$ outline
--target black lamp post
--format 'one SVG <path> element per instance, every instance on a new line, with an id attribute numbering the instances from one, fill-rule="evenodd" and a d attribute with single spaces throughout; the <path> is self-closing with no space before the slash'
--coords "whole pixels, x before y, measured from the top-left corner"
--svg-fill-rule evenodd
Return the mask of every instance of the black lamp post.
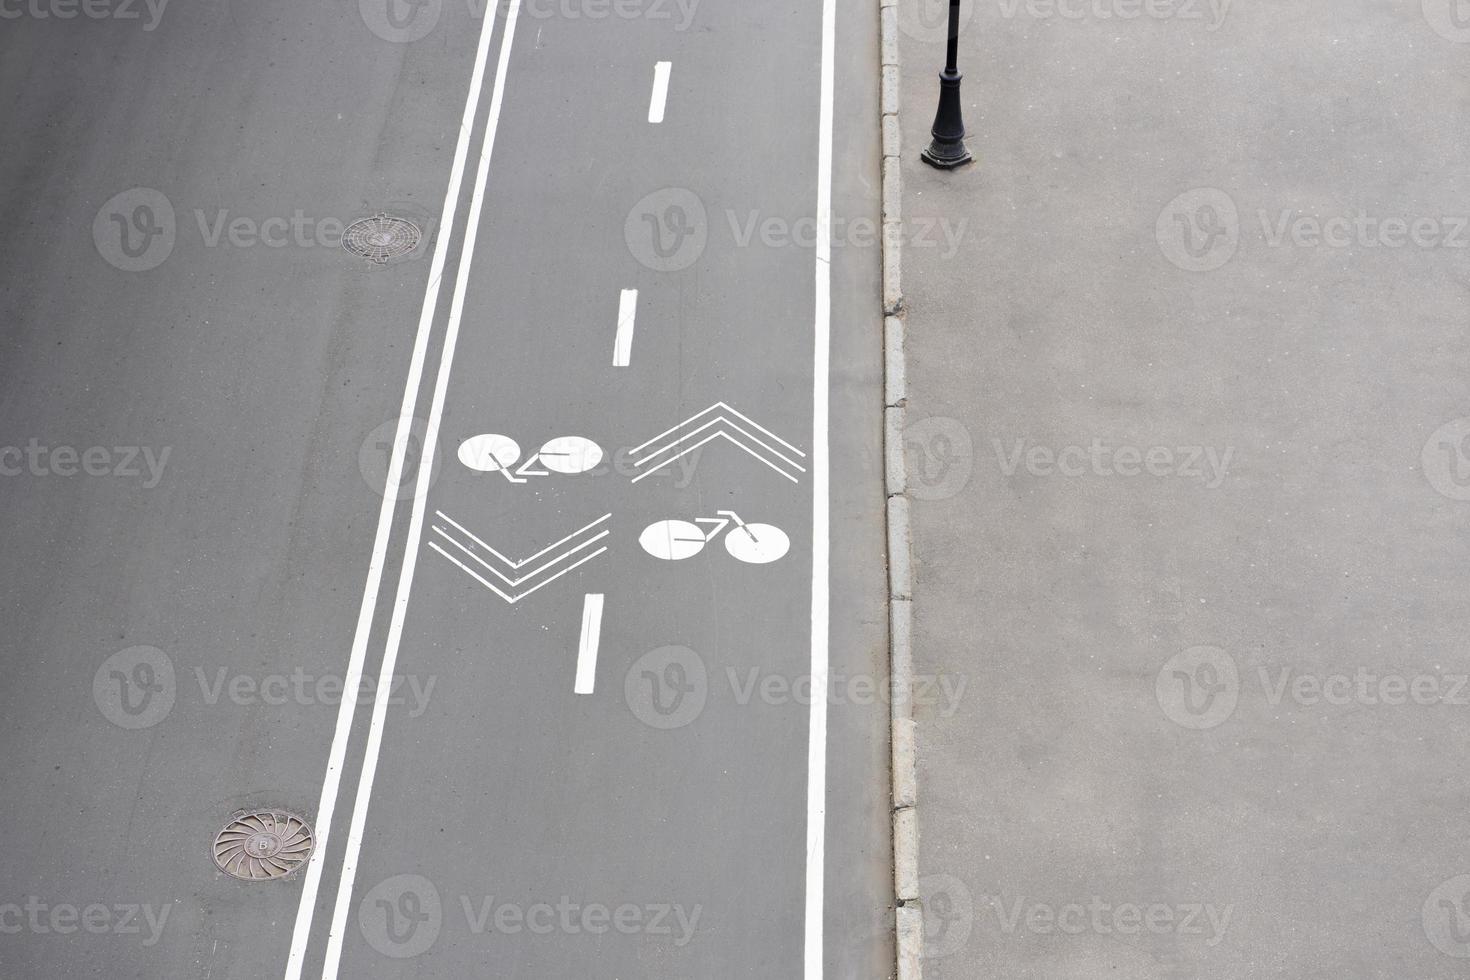
<path id="1" fill-rule="evenodd" d="M 933 166 L 944 169 L 952 169 L 971 161 L 971 156 L 964 144 L 965 131 L 960 98 L 961 76 L 957 69 L 957 61 L 960 12 L 960 0 L 949 0 L 947 57 L 945 69 L 940 75 L 940 91 L 938 107 L 932 130 L 932 142 L 921 154 L 921 160 Z"/>

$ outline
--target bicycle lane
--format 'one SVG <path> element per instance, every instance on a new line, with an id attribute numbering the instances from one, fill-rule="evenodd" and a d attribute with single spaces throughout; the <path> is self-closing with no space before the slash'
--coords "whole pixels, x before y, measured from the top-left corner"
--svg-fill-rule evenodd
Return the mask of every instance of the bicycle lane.
<path id="1" fill-rule="evenodd" d="M 773 4 L 698 10 L 692 32 L 645 20 L 525 19 L 518 27 L 454 360 L 440 420 L 439 475 L 422 504 L 425 517 L 395 671 L 415 681 L 390 705 L 342 938 L 341 975 L 462 977 L 492 968 L 496 976 L 799 976 L 805 954 L 809 701 L 802 688 L 812 667 L 813 252 L 757 248 L 737 230 L 754 214 L 795 223 L 815 210 L 821 8 L 782 21 L 781 44 L 772 44 Z M 715 541 L 677 562 L 646 528 L 678 520 L 716 533 L 724 511 L 780 530 L 745 548 Z M 670 64 L 664 121 L 648 122 L 657 62 Z"/>

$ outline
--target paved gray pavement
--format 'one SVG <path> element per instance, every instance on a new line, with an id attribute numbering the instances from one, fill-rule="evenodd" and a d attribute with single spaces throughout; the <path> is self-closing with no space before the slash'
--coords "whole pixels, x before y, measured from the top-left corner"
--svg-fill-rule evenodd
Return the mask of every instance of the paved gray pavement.
<path id="1" fill-rule="evenodd" d="M 340 954 L 340 976 L 811 976 L 806 935 L 814 506 L 830 507 L 830 668 L 821 975 L 883 977 L 892 969 L 884 645 L 876 243 L 859 234 L 833 250 L 828 495 L 814 482 L 814 251 L 807 239 L 817 200 L 822 10 L 763 4 L 524 4 L 505 66 L 503 98 L 493 90 L 507 4 L 499 7 L 454 223 L 438 227 L 483 23 L 476 5 L 167 5 L 156 18 L 7 16 L 0 33 L 0 188 L 16 231 L 1 248 L 0 441 L 4 511 L 0 812 L 16 831 L 0 851 L 0 975 L 207 978 L 323 974 Z M 371 680 L 394 649 L 392 697 L 352 711 L 313 901 L 301 901 L 310 876 L 243 884 L 214 869 L 209 842 L 235 811 L 275 806 L 316 820 L 355 637 Z M 837 11 L 832 201 L 844 227 L 876 221 L 876 25 L 864 6 L 842 3 Z M 425 425 L 416 424 L 403 491 L 379 537 L 381 495 L 435 247 L 449 241 L 414 414 L 441 416 L 432 478 L 416 474 Z M 335 247 L 339 225 L 381 211 L 411 217 L 427 234 L 412 256 L 376 268 Z M 632 449 L 723 401 L 723 438 L 644 480 Z M 658 521 L 716 519 L 724 510 L 783 534 L 733 527 L 678 563 L 652 556 L 639 537 Z M 509 479 L 460 445 L 485 433 L 515 438 L 526 483 Z M 603 457 L 590 473 L 550 448 L 534 467 L 536 447 L 564 435 L 590 439 Z M 621 291 L 638 290 L 628 365 L 613 365 Z M 474 180 L 489 111 L 499 120 L 482 206 Z M 672 62 L 665 118 L 647 121 L 657 61 Z M 584 662 L 591 595 L 604 596 L 595 668 Z M 481 205 L 461 305 L 454 302 L 469 214 Z M 382 587 L 358 629 L 364 577 L 381 557 Z M 588 528 L 517 570 L 497 558 L 528 556 Z M 459 320 L 451 365 L 440 371 L 453 318 Z M 345 928 L 328 938 L 340 891 Z"/>
<path id="2" fill-rule="evenodd" d="M 909 362 L 908 455 L 914 477 L 916 670 L 966 684 L 964 698 L 917 705 L 927 979 L 1463 977 L 1470 944 L 1462 748 L 1468 735 L 1465 591 L 1470 584 L 1467 297 L 1466 30 L 1446 3 L 1314 2 L 1212 5 L 975 3 L 960 49 L 973 168 L 942 175 L 916 161 L 931 122 L 942 50 L 932 11 L 904 6 L 905 216 L 969 222 L 959 252 L 910 247 L 905 252 Z"/>

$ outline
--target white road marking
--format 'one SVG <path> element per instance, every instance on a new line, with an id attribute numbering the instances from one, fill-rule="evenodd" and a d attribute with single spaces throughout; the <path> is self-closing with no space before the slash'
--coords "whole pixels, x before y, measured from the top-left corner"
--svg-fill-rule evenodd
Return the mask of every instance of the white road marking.
<path id="1" fill-rule="evenodd" d="M 721 415 L 688 432 L 681 433 L 678 439 L 644 456 L 641 460 L 635 461 L 635 465 L 642 465 L 660 454 L 685 442 L 703 430 L 722 423 L 739 432 L 798 470 L 805 471 L 799 463 L 784 456 L 781 452 Z M 806 456 L 798 451 L 798 455 Z"/>
<path id="2" fill-rule="evenodd" d="M 649 446 L 706 415 L 721 409 L 740 419 L 771 438 L 781 443 L 799 456 L 807 456 L 797 448 L 726 403 L 721 401 L 651 438 L 629 452 L 636 456 Z"/>
<path id="3" fill-rule="evenodd" d="M 512 605 L 534 593 L 547 585 L 608 551 L 608 547 L 603 547 L 552 576 L 513 597 L 505 593 L 437 544 L 431 541 L 428 546 L 447 559 Z"/>
<path id="4" fill-rule="evenodd" d="M 646 527 L 639 537 L 639 542 L 644 551 L 653 557 L 668 561 L 684 560 L 700 553 L 707 542 L 709 535 L 695 523 L 682 520 L 671 519 L 656 522 Z"/>
<path id="5" fill-rule="evenodd" d="M 816 217 L 817 228 L 814 273 L 815 314 L 814 319 L 813 420 L 812 450 L 813 518 L 811 609 L 811 686 L 808 758 L 807 847 L 805 903 L 805 980 L 822 980 L 824 973 L 824 900 L 825 818 L 827 759 L 827 695 L 829 680 L 829 469 L 828 465 L 831 316 L 831 222 L 835 25 L 836 0 L 823 0 Z"/>
<path id="6" fill-rule="evenodd" d="M 460 531 L 478 545 L 514 569 L 518 569 L 532 562 L 558 547 L 572 540 L 601 523 L 610 519 L 612 515 L 607 514 L 529 557 L 518 561 L 509 559 L 441 511 L 436 510 L 436 515 Z"/>
<path id="7" fill-rule="evenodd" d="M 546 571 L 561 561 L 589 547 L 610 535 L 610 531 L 604 531 L 589 539 L 574 546 L 565 552 L 549 559 L 543 564 L 521 576 L 512 579 L 497 569 L 467 546 L 457 540 L 442 528 L 433 524 L 432 530 L 479 565 L 493 574 L 511 588 L 515 588 Z M 442 553 L 443 548 L 435 548 Z M 508 601 L 516 601 L 507 596 Z"/>
<path id="8" fill-rule="evenodd" d="M 632 482 L 636 483 L 649 476 L 653 475 L 671 464 L 676 460 L 695 452 L 704 445 L 718 438 L 723 438 L 745 450 L 749 454 L 792 482 L 799 482 L 797 478 L 786 472 L 725 432 L 721 431 L 713 433 L 697 443 L 662 461 L 657 465 L 633 478 Z"/>
<path id="9" fill-rule="evenodd" d="M 594 441 L 578 436 L 560 436 L 547 441 L 538 452 L 542 467 L 559 474 L 574 475 L 594 470 L 601 462 L 604 456 L 602 449 Z"/>
<path id="10" fill-rule="evenodd" d="M 671 69 L 671 62 L 661 61 L 655 64 L 654 79 L 648 117 L 649 122 L 655 124 L 662 123 L 664 119 L 666 102 Z"/>
<path id="11" fill-rule="evenodd" d="M 723 402 L 719 402 L 630 451 L 635 458 L 634 469 L 642 471 L 631 480 L 635 483 L 662 470 L 678 459 L 695 451 L 717 438 L 724 438 L 773 469 L 792 482 L 799 482 L 797 477 L 727 431 L 719 430 L 691 445 L 690 440 L 706 429 L 721 425 L 738 433 L 776 457 L 782 463 L 798 472 L 805 472 L 805 468 L 762 439 L 722 414 L 717 415 L 690 431 L 682 431 L 686 427 L 712 414 L 722 410 L 735 416 L 800 457 L 806 458 L 806 454 Z M 651 451 L 647 451 L 650 446 L 675 432 L 680 432 L 675 440 Z M 682 450 L 671 456 L 660 458 L 664 453 L 676 449 Z"/>
<path id="12" fill-rule="evenodd" d="M 574 694 L 594 694 L 597 659 L 604 603 L 604 594 L 585 594 L 584 606 L 574 687 Z"/>
<path id="13" fill-rule="evenodd" d="M 656 522 L 645 528 L 639 539 L 640 546 L 651 556 L 666 561 L 679 561 L 698 555 L 708 543 L 729 530 L 724 539 L 727 552 L 736 559 L 750 564 L 766 564 L 779 560 L 789 552 L 790 537 L 781 529 L 773 525 L 761 523 L 747 524 L 734 511 L 721 510 L 716 518 L 695 518 L 693 522 L 675 519 Z M 707 530 L 699 525 L 711 525 Z"/>
<path id="14" fill-rule="evenodd" d="M 465 439 L 457 450 L 457 457 L 464 466 L 480 472 L 504 472 L 520 460 L 521 448 L 512 437 L 494 433 L 486 433 Z"/>
<path id="15" fill-rule="evenodd" d="M 631 348 L 635 326 L 638 291 L 634 289 L 622 289 L 620 296 L 613 359 L 613 365 L 619 367 L 629 366 L 631 357 Z"/>
<path id="16" fill-rule="evenodd" d="M 634 463 L 634 469 L 647 469 L 634 478 L 632 482 L 636 482 L 668 466 L 674 461 L 695 451 L 716 438 L 724 438 L 779 472 L 793 482 L 799 482 L 796 478 L 726 431 L 716 431 L 693 445 L 686 445 L 689 439 L 705 429 L 723 422 L 769 451 L 783 462 L 800 472 L 806 472 L 803 467 L 721 416 L 681 437 L 675 442 L 662 447 L 652 454 Z M 654 464 L 655 460 L 663 453 L 679 447 L 684 447 L 681 451 Z"/>
<path id="17" fill-rule="evenodd" d="M 367 645 L 376 608 L 416 404 L 435 316 L 443 272 L 453 237 L 458 202 L 486 68 L 494 17 L 484 18 L 438 228 L 442 230 L 434 248 L 391 455 L 363 596 L 344 680 L 344 690 L 360 690 Z M 313 822 L 318 837 L 306 869 L 284 976 L 285 980 L 299 980 L 310 935 L 340 782 L 358 697 L 341 697 L 319 802 Z"/>
<path id="18" fill-rule="evenodd" d="M 391 619 L 356 797 L 350 824 L 323 971 L 323 980 L 337 980 L 357 866 L 380 752 L 392 678 L 396 665 L 410 591 L 420 549 L 427 498 L 450 373 L 456 346 L 483 207 L 485 189 L 500 116 L 510 55 L 521 5 L 520 0 L 507 0 L 506 16 L 486 124 L 444 342 L 419 466 L 405 552 Z M 494 18 L 486 16 L 482 36 L 482 51 Z"/>

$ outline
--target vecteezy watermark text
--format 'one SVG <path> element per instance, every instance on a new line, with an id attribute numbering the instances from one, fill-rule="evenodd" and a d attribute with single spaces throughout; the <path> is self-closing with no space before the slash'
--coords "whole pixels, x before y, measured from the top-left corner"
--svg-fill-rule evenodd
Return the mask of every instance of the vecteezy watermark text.
<path id="1" fill-rule="evenodd" d="M 24 18 L 40 20 L 70 20 L 80 17 L 90 20 L 115 20 L 122 21 L 143 20 L 145 9 L 149 18 L 141 27 L 146 33 L 156 29 L 170 0 L 0 0 L 0 20 L 14 20 Z"/>
<path id="2" fill-rule="evenodd" d="M 580 934 L 601 935 L 611 931 L 624 935 L 669 935 L 675 947 L 681 948 L 693 940 L 703 909 L 698 903 L 688 910 L 681 904 L 657 903 L 638 904 L 623 903 L 612 906 L 598 902 L 580 903 L 563 894 L 555 903 L 541 902 L 526 904 L 496 901 L 495 897 L 486 895 L 472 901 L 471 896 L 460 896 L 460 903 L 469 932 L 477 936 L 488 931 L 505 935 L 514 935 L 524 932 L 536 935 L 576 935 Z"/>
<path id="3" fill-rule="evenodd" d="M 1235 0 L 996 0 L 1002 17 L 1009 20 L 1022 14 L 1038 20 L 1091 21 L 1129 21 L 1141 19 L 1160 21 L 1204 22 L 1207 31 L 1214 32 L 1222 26 Z"/>
<path id="4" fill-rule="evenodd" d="M 114 195 L 101 206 L 94 217 L 92 228 L 94 244 L 99 254 L 109 265 L 126 272 L 147 272 L 167 261 L 181 239 L 206 249 L 308 249 L 327 252 L 341 249 L 355 221 L 372 221 L 364 216 L 346 219 L 336 216 L 310 215 L 298 207 L 287 214 L 242 214 L 227 208 L 192 208 L 191 218 L 178 216 L 170 199 L 158 189 L 135 186 Z M 397 207 L 421 226 L 428 226 L 428 219 L 411 208 Z M 423 254 L 422 237 L 419 244 L 399 257 L 405 258 Z"/>
<path id="5" fill-rule="evenodd" d="M 1170 477 L 1199 480 L 1209 489 L 1218 488 L 1224 480 L 1234 452 L 1233 446 L 1222 450 L 1203 446 L 1112 446 L 1095 437 L 1088 446 L 1072 445 L 1059 448 L 1036 444 L 1017 438 L 1008 449 L 999 438 L 992 441 L 998 465 L 1007 477 L 1014 476 L 1023 465 L 1027 473 L 1036 477 L 1058 475 L 1075 478 L 1091 475 L 1133 477 L 1144 475 L 1160 478 Z"/>
<path id="6" fill-rule="evenodd" d="M 232 704 L 243 706 L 262 704 L 273 707 L 288 705 L 312 706 L 341 704 L 346 681 L 340 676 L 310 674 L 298 667 L 290 674 L 269 674 L 259 677 L 243 674 L 230 676 L 226 667 L 217 668 L 212 679 L 202 667 L 195 667 L 194 672 L 204 704 L 214 706 L 224 697 Z M 392 675 L 388 682 L 387 705 L 409 705 L 409 718 L 418 718 L 426 709 L 438 677 L 433 675 L 423 680 L 417 675 Z M 375 702 L 379 685 L 377 677 L 364 674 L 361 679 L 355 701 L 359 706 Z"/>
<path id="7" fill-rule="evenodd" d="M 816 248 L 820 226 L 815 215 L 780 215 L 751 210 L 741 213 L 731 208 L 724 211 L 723 231 L 717 216 L 713 220 L 701 197 L 689 188 L 666 187 L 653 191 L 636 202 L 625 217 L 624 238 L 631 255 L 645 267 L 660 272 L 680 271 L 699 261 L 711 239 L 728 232 L 728 243 L 736 248 Z M 910 248 L 937 250 L 941 259 L 954 258 L 967 238 L 969 220 L 911 214 L 901 222 L 890 222 L 888 229 L 875 217 L 833 215 L 827 227 L 832 248 L 879 248 L 886 233 Z"/>
<path id="8" fill-rule="evenodd" d="M 1233 913 L 1233 905 L 1221 907 L 1206 903 L 1123 902 L 1115 904 L 1095 895 L 1085 902 L 1046 903 L 1019 897 L 1009 902 L 999 896 L 980 895 L 976 904 L 992 911 L 1002 932 L 1009 936 L 1021 931 L 1031 935 L 1136 935 L 1145 934 L 1203 938 L 1206 946 L 1214 947 L 1222 941 Z"/>
<path id="9" fill-rule="evenodd" d="M 93 677 L 93 696 L 99 710 L 110 722 L 128 730 L 147 729 L 162 722 L 171 712 L 178 697 L 189 695 L 187 684 L 182 692 L 172 659 L 158 647 L 133 646 L 113 654 L 100 664 Z M 340 704 L 348 685 L 342 676 L 310 673 L 299 667 L 288 673 L 242 674 L 220 667 L 211 672 L 200 666 L 192 669 L 202 703 L 212 708 L 224 701 L 239 707 L 332 706 Z M 387 682 L 385 701 L 389 706 L 407 706 L 410 719 L 425 713 L 437 682 L 437 676 L 394 675 Z M 362 675 L 352 696 L 359 705 L 374 703 L 383 689 L 377 675 Z"/>
<path id="10" fill-rule="evenodd" d="M 554 900 L 526 902 L 497 900 L 497 896 L 460 894 L 457 904 L 463 920 L 463 932 L 474 938 L 488 934 L 500 936 L 600 936 L 610 933 L 669 937 L 675 948 L 683 948 L 694 939 L 704 907 L 662 902 L 617 902 L 581 901 L 564 894 Z M 381 881 L 367 892 L 358 906 L 359 930 L 372 948 L 393 959 L 413 958 L 429 950 L 444 930 L 458 931 L 435 884 L 419 874 L 401 874 Z"/>
<path id="11" fill-rule="evenodd" d="M 555 19 L 568 21 L 639 20 L 670 23 L 675 32 L 684 32 L 691 26 L 700 0 L 495 0 L 464 0 L 469 19 L 479 23 L 490 13 L 499 11 L 502 20 L 514 4 L 522 17 L 543 21 Z M 359 12 L 364 24 L 377 37 L 393 43 L 409 43 L 426 37 L 438 24 L 449 0 L 358 0 Z"/>
<path id="12" fill-rule="evenodd" d="M 1243 697 L 1260 697 L 1274 709 L 1288 702 L 1301 709 L 1319 710 L 1350 707 L 1404 709 L 1470 707 L 1470 673 L 1438 670 L 1395 670 L 1360 665 L 1346 668 L 1301 670 L 1293 666 L 1258 665 L 1253 672 L 1241 673 L 1234 658 L 1221 647 L 1195 646 L 1173 656 L 1160 670 L 1155 679 L 1156 697 L 1166 717 L 1182 727 L 1198 730 L 1211 729 L 1230 719 Z M 1248 680 L 1260 685 L 1256 694 Z"/>
<path id="13" fill-rule="evenodd" d="M 818 220 L 813 216 L 801 217 L 794 220 L 753 210 L 741 216 L 728 208 L 725 213 L 731 237 L 737 247 L 746 248 L 755 243 L 768 248 L 815 248 L 817 241 Z M 938 257 L 947 260 L 956 256 L 968 230 L 969 219 L 965 218 L 952 222 L 946 217 L 914 216 L 905 219 L 901 227 L 903 244 L 906 248 L 939 249 Z M 860 217 L 850 219 L 834 215 L 831 224 L 831 243 L 833 247 L 873 248 L 882 243 L 882 224 L 875 219 Z"/>
<path id="14" fill-rule="evenodd" d="M 815 683 L 809 674 L 793 678 L 754 667 L 742 672 L 733 667 L 725 667 L 725 673 L 736 703 L 744 707 L 755 700 L 767 705 L 799 704 L 811 705 Z M 943 674 L 917 674 L 912 676 L 912 689 L 907 696 L 910 704 L 921 707 L 938 707 L 940 717 L 950 718 L 957 710 L 968 683 L 967 676 Z M 865 706 L 890 703 L 894 697 L 891 683 L 868 674 L 848 675 L 837 673 L 828 676 L 828 704 L 835 706 L 848 705 Z"/>
<path id="15" fill-rule="evenodd" d="M 1470 237 L 1467 233 L 1470 217 L 1451 215 L 1410 217 L 1402 216 L 1378 216 L 1361 209 L 1352 214 L 1322 215 L 1307 214 L 1291 209 L 1283 209 L 1273 215 L 1262 209 L 1257 212 L 1263 239 L 1269 247 L 1281 247 L 1288 243 L 1296 247 L 1363 248 L 1379 248 L 1395 249 L 1405 247 L 1462 249 L 1470 247 Z"/>
<path id="16" fill-rule="evenodd" d="M 677 645 L 661 647 L 642 655 L 624 674 L 624 697 L 629 708 L 641 722 L 661 730 L 679 729 L 699 718 L 709 698 L 727 699 L 743 708 L 754 703 L 769 706 L 810 706 L 819 689 L 810 675 L 791 676 L 754 667 L 742 669 L 727 665 L 723 673 L 728 689 L 713 681 L 702 657 L 692 649 Z M 943 718 L 953 716 L 965 694 L 968 677 L 950 674 L 923 674 L 913 677 L 910 687 L 896 689 L 890 679 L 863 674 L 836 674 L 827 677 L 826 702 L 834 706 L 850 705 L 860 707 L 891 703 L 895 698 L 917 707 L 936 708 Z"/>
<path id="17" fill-rule="evenodd" d="M 1337 212 L 1308 212 L 1289 207 L 1256 210 L 1260 244 L 1267 248 L 1388 250 L 1411 249 L 1425 251 L 1470 249 L 1470 215 L 1438 214 L 1381 214 L 1359 206 Z M 1205 187 L 1185 191 L 1166 204 L 1156 219 L 1155 238 L 1166 260 L 1186 271 L 1206 272 L 1221 268 L 1233 258 L 1248 229 L 1233 198 L 1222 189 Z"/>
<path id="18" fill-rule="evenodd" d="M 151 947 L 158 942 L 172 908 L 172 903 L 155 906 L 150 904 L 122 903 L 111 904 L 91 903 L 80 906 L 70 903 L 49 903 L 32 894 L 22 902 L 0 902 L 0 934 L 11 935 L 27 932 L 38 935 L 68 935 L 80 932 L 97 935 L 141 936 L 141 946 Z"/>
<path id="19" fill-rule="evenodd" d="M 153 490 L 160 482 L 171 451 L 171 446 L 156 450 L 152 447 L 124 446 L 94 446 L 83 449 L 67 445 L 53 446 L 43 445 L 38 438 L 33 437 L 23 446 L 0 446 L 0 477 L 30 476 L 41 477 L 55 476 L 66 478 L 78 476 L 134 478 L 144 477 L 142 487 Z"/>

